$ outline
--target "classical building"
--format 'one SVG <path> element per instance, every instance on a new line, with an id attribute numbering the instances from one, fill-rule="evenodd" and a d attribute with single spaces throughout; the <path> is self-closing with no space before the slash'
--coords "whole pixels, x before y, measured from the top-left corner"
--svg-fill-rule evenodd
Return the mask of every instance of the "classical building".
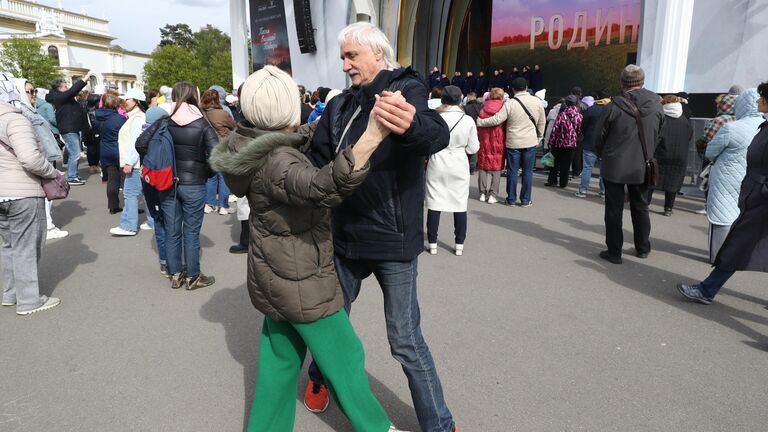
<path id="1" fill-rule="evenodd" d="M 143 67 L 149 58 L 148 54 L 128 51 L 112 43 L 116 38 L 109 33 L 109 21 L 24 0 L 0 0 L 0 43 L 12 37 L 27 37 L 39 41 L 48 55 L 57 60 L 63 76 L 70 81 L 83 77 L 89 70 L 93 74 L 89 83 L 92 88 L 98 85 L 116 85 L 122 94 L 130 88 L 143 89 Z"/>

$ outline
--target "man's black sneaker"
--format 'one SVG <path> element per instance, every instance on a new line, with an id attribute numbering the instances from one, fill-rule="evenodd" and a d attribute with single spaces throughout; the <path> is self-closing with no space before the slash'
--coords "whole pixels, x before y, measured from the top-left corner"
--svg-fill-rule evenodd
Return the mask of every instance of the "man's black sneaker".
<path id="1" fill-rule="evenodd" d="M 123 209 L 121 208 L 116 208 L 114 209 L 110 209 L 109 212 L 112 215 L 122 212 Z"/>
<path id="2" fill-rule="evenodd" d="M 237 245 L 234 245 L 229 248 L 229 252 L 233 254 L 244 254 L 248 252 L 248 246 L 243 245 L 239 244 L 235 244 Z"/>
<path id="3" fill-rule="evenodd" d="M 621 257 L 617 257 L 610 255 L 610 254 L 606 249 L 605 251 L 601 251 L 599 254 L 600 258 L 601 258 L 610 262 L 614 264 L 622 264 L 623 262 Z"/>
<path id="4" fill-rule="evenodd" d="M 212 276 L 207 276 L 202 273 L 194 277 L 190 277 L 186 279 L 186 290 L 193 290 L 210 286 L 215 283 L 215 278 Z"/>
<path id="5" fill-rule="evenodd" d="M 712 298 L 705 297 L 701 292 L 698 286 L 694 285 L 677 284 L 677 289 L 682 295 L 688 299 L 702 304 L 709 305 L 713 302 Z"/>
<path id="6" fill-rule="evenodd" d="M 649 254 L 650 253 L 644 252 L 637 252 L 636 255 L 639 258 L 644 259 L 648 258 Z"/>
<path id="7" fill-rule="evenodd" d="M 74 186 L 78 186 L 85 185 L 86 183 L 84 180 L 78 177 L 70 179 L 68 179 L 67 182 L 69 185 Z"/>

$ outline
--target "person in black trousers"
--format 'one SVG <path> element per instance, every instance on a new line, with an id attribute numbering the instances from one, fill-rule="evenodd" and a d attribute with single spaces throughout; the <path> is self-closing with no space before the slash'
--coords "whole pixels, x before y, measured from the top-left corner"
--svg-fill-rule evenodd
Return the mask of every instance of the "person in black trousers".
<path id="1" fill-rule="evenodd" d="M 632 220 L 636 253 L 639 258 L 646 258 L 651 250 L 649 237 L 651 228 L 647 200 L 646 161 L 653 155 L 660 138 L 660 131 L 664 121 L 664 116 L 658 95 L 642 88 L 645 76 L 642 68 L 635 65 L 628 65 L 622 72 L 621 77 L 623 92 L 608 105 L 597 126 L 596 147 L 597 153 L 602 159 L 601 172 L 605 181 L 605 218 L 607 250 L 600 252 L 600 257 L 614 264 L 622 264 L 623 229 L 622 227 L 625 192 L 625 188 L 628 193 Z"/>
<path id="2" fill-rule="evenodd" d="M 554 166 L 550 170 L 548 181 L 545 185 L 549 187 L 556 186 L 563 188 L 567 186 L 569 179 L 568 173 L 578 141 L 578 137 L 581 136 L 583 117 L 577 106 L 578 100 L 575 96 L 571 95 L 565 99 L 565 107 L 558 116 L 549 139 L 548 145 L 555 158 Z"/>

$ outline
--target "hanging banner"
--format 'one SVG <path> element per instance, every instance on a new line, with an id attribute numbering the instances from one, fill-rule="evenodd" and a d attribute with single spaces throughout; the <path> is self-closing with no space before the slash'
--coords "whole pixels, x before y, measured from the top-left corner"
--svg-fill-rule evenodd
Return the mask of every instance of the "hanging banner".
<path id="1" fill-rule="evenodd" d="M 596 0 L 584 1 L 562 0 L 543 0 L 535 2 L 524 2 L 520 0 L 493 0 L 491 43 L 491 55 L 492 69 L 502 68 L 506 74 L 518 74 L 527 78 L 538 75 L 534 80 L 537 85 L 541 81 L 549 96 L 566 96 L 572 86 L 580 86 L 585 90 L 585 94 L 603 88 L 618 92 L 620 71 L 625 65 L 635 61 L 641 16 L 641 4 L 639 0 Z"/>
<path id="2" fill-rule="evenodd" d="M 263 68 L 266 64 L 275 66 L 291 74 L 291 69 L 290 53 L 284 3 L 283 0 L 250 0 L 252 58 L 254 71 Z"/>

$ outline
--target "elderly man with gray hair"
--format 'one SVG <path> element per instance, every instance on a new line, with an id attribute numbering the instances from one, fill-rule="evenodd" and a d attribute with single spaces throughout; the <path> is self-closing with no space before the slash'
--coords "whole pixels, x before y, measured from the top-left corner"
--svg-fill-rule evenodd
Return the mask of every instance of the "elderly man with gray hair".
<path id="1" fill-rule="evenodd" d="M 424 249 L 423 241 L 425 181 L 424 164 L 428 157 L 446 147 L 449 141 L 448 127 L 438 114 L 427 107 L 427 88 L 418 74 L 397 64 L 390 42 L 381 30 L 369 23 L 355 23 L 342 30 L 339 36 L 340 55 L 352 86 L 330 101 L 318 123 L 308 155 L 316 166 L 323 166 L 334 160 L 338 152 L 355 143 L 364 132 L 371 112 L 391 132 L 370 159 L 370 174 L 363 184 L 331 213 L 336 267 L 344 294 L 347 311 L 359 294 L 362 281 L 373 274 L 383 290 L 385 319 L 392 355 L 400 362 L 409 382 L 415 410 L 422 430 L 426 432 L 450 432 L 455 430 L 453 419 L 444 399 L 442 388 L 430 351 L 422 335 L 416 287 L 418 256 Z M 328 396 L 320 371 L 312 365 L 304 403 L 312 412 L 323 412 L 328 404 Z"/>
<path id="2" fill-rule="evenodd" d="M 622 227 L 625 196 L 625 188 L 628 193 L 634 234 L 634 242 L 637 258 L 646 258 L 651 250 L 649 237 L 651 228 L 646 196 L 649 185 L 647 175 L 650 168 L 648 162 L 653 156 L 660 137 L 660 131 L 664 121 L 664 116 L 658 95 L 643 88 L 645 76 L 642 68 L 635 65 L 627 65 L 621 73 L 622 93 L 607 106 L 597 125 L 595 138 L 597 155 L 602 158 L 601 172 L 605 185 L 605 221 L 607 250 L 600 252 L 600 257 L 614 264 L 622 264 L 623 231 Z"/>

